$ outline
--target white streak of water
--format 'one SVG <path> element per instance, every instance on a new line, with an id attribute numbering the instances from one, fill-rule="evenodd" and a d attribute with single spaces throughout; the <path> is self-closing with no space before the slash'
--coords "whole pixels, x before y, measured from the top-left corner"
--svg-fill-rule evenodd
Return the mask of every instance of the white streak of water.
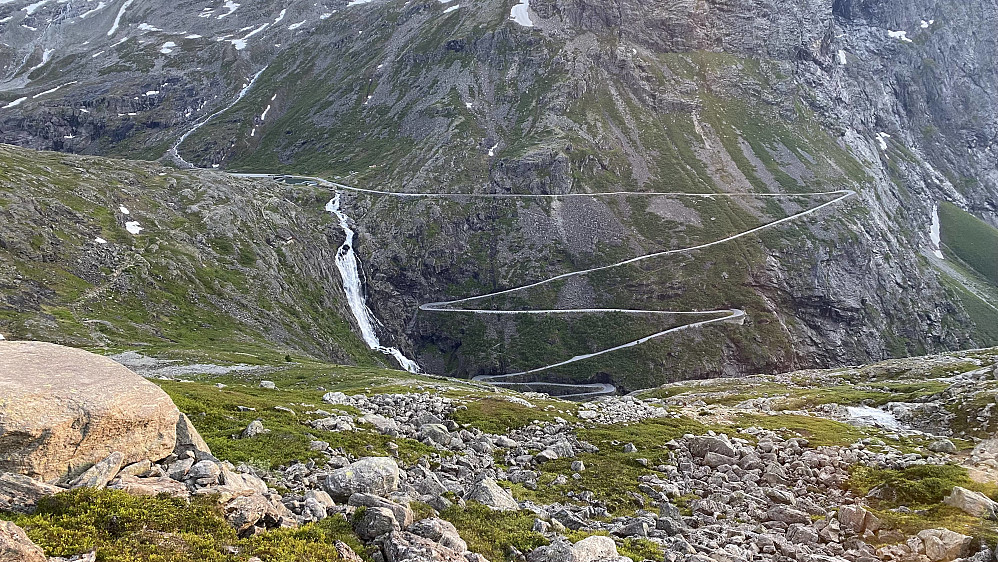
<path id="1" fill-rule="evenodd" d="M 935 256 L 940 259 L 944 259 L 944 255 L 941 251 L 941 244 L 940 223 L 938 205 L 934 205 L 932 218 L 930 228 L 930 237 L 932 244 L 932 251 Z"/>
<path id="2" fill-rule="evenodd" d="M 343 282 L 343 287 L 351 311 L 357 322 L 363 340 L 371 349 L 393 356 L 405 370 L 414 373 L 421 372 L 418 364 L 404 355 L 399 349 L 382 345 L 375 331 L 376 319 L 366 303 L 359 273 L 359 265 L 353 247 L 355 234 L 349 225 L 349 218 L 340 209 L 340 195 L 338 191 L 334 198 L 327 203 L 325 210 L 335 215 L 345 235 L 345 240 L 337 252 L 335 261 Z"/>

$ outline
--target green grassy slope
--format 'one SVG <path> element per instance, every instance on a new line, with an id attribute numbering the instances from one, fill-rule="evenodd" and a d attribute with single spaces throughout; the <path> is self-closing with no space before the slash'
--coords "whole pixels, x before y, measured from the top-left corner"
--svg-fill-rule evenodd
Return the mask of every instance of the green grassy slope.
<path id="1" fill-rule="evenodd" d="M 998 230 L 969 213 L 950 203 L 944 202 L 939 205 L 940 232 L 942 241 L 951 252 L 995 285 L 998 286 Z"/>
<path id="2" fill-rule="evenodd" d="M 949 260 L 948 267 L 954 269 L 957 278 L 944 277 L 944 284 L 957 295 L 964 309 L 975 323 L 975 338 L 980 345 L 998 345 L 998 274 L 998 230 L 969 213 L 948 202 L 943 202 L 939 206 L 940 232 L 943 248 Z M 968 281 L 973 284 L 972 290 L 964 285 Z"/>

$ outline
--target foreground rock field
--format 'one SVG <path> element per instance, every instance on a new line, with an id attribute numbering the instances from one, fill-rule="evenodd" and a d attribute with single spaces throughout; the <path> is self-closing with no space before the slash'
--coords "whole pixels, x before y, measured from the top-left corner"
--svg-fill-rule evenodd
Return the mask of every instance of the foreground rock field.
<path id="1" fill-rule="evenodd" d="M 614 560 L 687 562 L 916 560 L 922 562 L 994 560 L 998 441 L 990 439 L 998 381 L 998 349 L 889 362 L 856 368 L 674 384 L 634 394 L 582 403 L 388 371 L 364 372 L 344 367 L 295 364 L 213 364 L 204 358 L 151 359 L 134 352 L 117 357 L 140 373 L 176 376 L 144 379 L 107 358 L 48 344 L 0 342 L 0 520 L 0 560 L 303 560 L 588 562 Z M 113 389 L 120 403 L 110 405 L 82 373 Z"/>

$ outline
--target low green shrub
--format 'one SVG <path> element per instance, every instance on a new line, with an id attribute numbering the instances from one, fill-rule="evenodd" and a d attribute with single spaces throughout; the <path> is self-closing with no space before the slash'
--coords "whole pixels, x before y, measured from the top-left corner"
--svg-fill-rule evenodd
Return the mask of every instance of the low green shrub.
<path id="1" fill-rule="evenodd" d="M 527 511 L 507 512 L 494 511 L 483 505 L 469 501 L 464 508 L 454 506 L 441 513 L 441 517 L 454 525 L 462 538 L 466 541 L 470 550 L 481 554 L 493 562 L 508 560 L 510 546 L 525 553 L 548 543 L 544 536 L 532 530 L 535 515 Z"/>
<path id="2" fill-rule="evenodd" d="M 246 539 L 239 539 L 225 520 L 214 497 L 196 496 L 189 501 L 161 495 L 157 497 L 135 496 L 119 491 L 82 488 L 61 493 L 41 500 L 34 514 L 28 515 L 0 513 L 0 518 L 14 521 L 50 556 L 68 556 L 96 551 L 98 562 L 237 562 L 256 555 L 266 562 L 334 562 L 340 559 L 334 547 L 336 539 L 345 542 L 361 555 L 365 554 L 360 542 L 342 517 L 334 517 L 296 529 L 280 529 Z"/>
<path id="3" fill-rule="evenodd" d="M 872 491 L 877 504 L 886 507 L 894 507 L 902 505 L 910 507 L 929 507 L 938 504 L 957 486 L 984 492 L 994 494 L 994 487 L 986 487 L 971 480 L 965 467 L 949 464 L 945 465 L 915 465 L 902 470 L 882 469 L 858 465 L 853 468 L 846 486 L 857 495 L 865 496 Z"/>

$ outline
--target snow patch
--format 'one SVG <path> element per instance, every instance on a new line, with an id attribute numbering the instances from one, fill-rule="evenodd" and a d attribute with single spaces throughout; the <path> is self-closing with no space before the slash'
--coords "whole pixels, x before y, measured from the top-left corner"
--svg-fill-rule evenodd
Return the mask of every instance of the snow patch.
<path id="1" fill-rule="evenodd" d="M 373 1 L 374 0 L 351 0 L 347 5 L 348 7 L 353 6 L 365 4 L 367 4 Z"/>
<path id="2" fill-rule="evenodd" d="M 932 217 L 930 227 L 930 238 L 932 245 L 932 250 L 934 255 L 941 260 L 945 258 L 941 250 L 941 243 L 940 222 L 938 209 L 938 205 L 933 205 Z"/>
<path id="3" fill-rule="evenodd" d="M 122 205 L 119 206 L 119 210 L 122 214 L 126 215 L 129 215 L 130 213 L 129 209 Z"/>
<path id="4" fill-rule="evenodd" d="M 202 38 L 202 36 L 198 34 L 190 34 L 185 36 L 185 39 L 198 39 Z"/>
<path id="5" fill-rule="evenodd" d="M 167 41 L 169 42 L 164 43 L 159 50 L 160 53 L 165 54 L 171 54 L 176 46 L 176 43 L 172 41 Z"/>
<path id="6" fill-rule="evenodd" d="M 320 15 L 319 19 L 321 20 L 325 20 L 330 18 L 332 15 L 332 13 L 328 13 L 328 12 Z"/>
<path id="7" fill-rule="evenodd" d="M 139 225 L 141 224 L 137 221 L 129 221 L 125 223 L 125 227 L 128 232 L 134 235 L 138 235 L 144 228 Z"/>
<path id="8" fill-rule="evenodd" d="M 3 106 L 3 109 L 11 108 L 15 107 L 19 105 L 28 99 L 27 97 L 21 97 Z"/>
<path id="9" fill-rule="evenodd" d="M 459 9 L 460 5 L 455 5 L 447 8 L 443 11 L 443 15 L 454 11 L 458 9 Z"/>
<path id="10" fill-rule="evenodd" d="M 107 33 L 107 36 L 110 37 L 114 35 L 118 29 L 120 24 L 121 19 L 127 9 L 135 0 L 126 0 L 121 6 L 118 12 L 111 28 Z"/>
<path id="11" fill-rule="evenodd" d="M 271 105 L 269 103 L 268 105 L 262 113 L 260 117 L 261 122 L 265 121 L 267 114 L 270 110 L 271 109 Z"/>
<path id="12" fill-rule="evenodd" d="M 907 31 L 898 31 L 888 30 L 888 36 L 891 38 L 898 39 L 903 42 L 913 43 L 911 39 L 907 37 Z"/>
<path id="13" fill-rule="evenodd" d="M 143 22 L 144 23 L 139 24 L 138 29 L 142 31 L 162 31 L 162 30 L 158 28 L 147 23 Z"/>
<path id="14" fill-rule="evenodd" d="M 837 54 L 840 65 L 846 65 L 847 63 L 846 52 L 843 50 L 838 50 Z"/>
<path id="15" fill-rule="evenodd" d="M 232 14 L 242 5 L 231 0 L 226 0 L 222 7 L 228 10 L 226 13 L 221 14 L 217 16 L 217 19 L 221 19 Z"/>
<path id="16" fill-rule="evenodd" d="M 50 1 L 48 0 L 39 0 L 39 1 L 29 5 L 22 8 L 29 17 L 31 15 L 44 5 Z"/>
<path id="17" fill-rule="evenodd" d="M 97 6 L 92 9 L 87 11 L 80 15 L 80 19 L 84 19 L 90 16 L 106 7 L 108 5 L 103 1 L 99 1 Z"/>
<path id="18" fill-rule="evenodd" d="M 303 20 L 303 21 L 289 25 L 287 29 L 293 31 L 303 26 L 307 21 L 308 20 Z"/>
<path id="19" fill-rule="evenodd" d="M 934 19 L 931 20 L 927 20 L 929 21 L 923 20 L 921 21 L 920 26 L 923 30 L 928 28 L 935 23 Z"/>
<path id="20" fill-rule="evenodd" d="M 846 408 L 848 414 L 849 420 L 860 425 L 874 426 L 890 430 L 896 430 L 901 429 L 901 424 L 892 412 L 866 406 L 850 406 Z"/>
<path id="21" fill-rule="evenodd" d="M 95 243 L 103 245 L 108 243 L 106 240 L 100 237 L 96 237 L 94 240 Z"/>
<path id="22" fill-rule="evenodd" d="M 74 84 L 78 81 L 72 81 L 57 86 L 48 90 L 44 91 L 32 96 L 33 99 L 36 99 L 40 97 L 48 94 L 53 93 L 62 88 Z"/>
<path id="23" fill-rule="evenodd" d="M 512 7 L 510 17 L 511 20 L 520 25 L 526 27 L 533 27 L 534 25 L 529 14 L 529 0 L 520 0 L 520 3 Z"/>
<path id="24" fill-rule="evenodd" d="M 151 90 L 144 93 L 143 96 L 146 97 L 158 95 L 160 93 L 159 90 Z"/>
<path id="25" fill-rule="evenodd" d="M 246 48 L 248 39 L 266 29 L 271 24 L 265 23 L 251 31 L 241 38 L 239 39 L 228 39 L 224 37 L 216 38 L 216 41 L 228 41 L 234 46 L 236 50 L 242 50 Z"/>
<path id="26" fill-rule="evenodd" d="M 877 141 L 882 151 L 887 151 L 888 149 L 887 139 L 891 139 L 891 135 L 883 132 L 879 132 L 876 136 Z"/>
<path id="27" fill-rule="evenodd" d="M 275 25 L 279 23 L 283 20 L 285 16 L 287 11 L 286 9 L 282 9 L 278 16 L 277 17 L 274 22 Z"/>
<path id="28" fill-rule="evenodd" d="M 489 157 L 494 157 L 495 155 L 495 151 L 499 146 L 500 142 L 497 142 L 494 146 L 489 149 L 488 154 Z"/>
<path id="29" fill-rule="evenodd" d="M 51 60 L 51 56 L 55 49 L 44 49 L 41 62 L 28 70 L 24 75 L 30 75 L 33 71 L 38 69 L 42 67 L 46 64 Z"/>

